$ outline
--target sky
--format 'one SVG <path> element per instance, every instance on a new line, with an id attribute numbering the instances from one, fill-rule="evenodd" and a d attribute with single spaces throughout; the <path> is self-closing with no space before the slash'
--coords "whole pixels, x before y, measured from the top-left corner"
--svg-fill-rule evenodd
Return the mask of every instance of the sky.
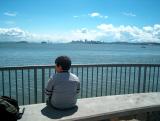
<path id="1" fill-rule="evenodd" d="M 160 0 L 0 0 L 0 42 L 13 41 L 20 41 L 39 42 L 43 41 L 56 42 L 69 42 L 73 40 L 85 40 L 85 39 L 98 41 L 111 42 L 116 42 L 114 41 L 123 42 L 156 42 L 160 43 L 160 13 L 159 15 L 160 7 Z"/>

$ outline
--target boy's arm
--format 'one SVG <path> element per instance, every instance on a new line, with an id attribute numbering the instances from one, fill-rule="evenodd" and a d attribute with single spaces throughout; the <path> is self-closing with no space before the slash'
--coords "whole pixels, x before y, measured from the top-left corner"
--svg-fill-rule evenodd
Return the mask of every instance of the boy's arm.
<path id="1" fill-rule="evenodd" d="M 48 81 L 48 83 L 45 89 L 45 94 L 49 97 L 51 97 L 53 90 L 53 83 L 54 83 L 52 78 L 51 77 Z"/>

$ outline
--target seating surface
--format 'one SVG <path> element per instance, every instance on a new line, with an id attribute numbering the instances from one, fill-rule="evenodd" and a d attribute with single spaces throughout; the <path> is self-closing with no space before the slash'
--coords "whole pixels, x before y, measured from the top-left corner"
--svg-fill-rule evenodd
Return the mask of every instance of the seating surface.
<path id="1" fill-rule="evenodd" d="M 151 93 L 144 93 L 128 94 L 122 95 L 104 96 L 100 97 L 88 98 L 78 99 L 77 104 L 77 108 L 71 109 L 73 110 L 68 110 L 62 111 L 54 109 L 52 107 L 48 107 L 45 103 L 29 105 L 19 106 L 22 107 L 20 108 L 25 107 L 24 115 L 21 117 L 23 118 L 18 121 L 48 121 L 67 120 L 79 120 L 86 121 L 90 120 L 94 121 L 95 120 L 110 119 L 110 118 L 123 116 L 132 115 L 139 113 L 148 112 L 153 111 L 160 110 L 160 93 L 158 92 L 155 92 Z"/>

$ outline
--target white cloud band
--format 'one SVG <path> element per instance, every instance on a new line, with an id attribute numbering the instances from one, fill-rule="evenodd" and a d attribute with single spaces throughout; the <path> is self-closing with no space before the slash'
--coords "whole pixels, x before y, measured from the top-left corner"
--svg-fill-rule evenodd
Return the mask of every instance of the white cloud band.
<path id="1" fill-rule="evenodd" d="M 15 12 L 5 12 L 4 15 L 14 17 L 18 14 Z"/>
<path id="2" fill-rule="evenodd" d="M 93 18 L 96 17 L 103 18 L 107 19 L 109 17 L 107 16 L 101 15 L 101 14 L 97 12 L 95 12 L 88 14 L 88 15 Z"/>
<path id="3" fill-rule="evenodd" d="M 49 40 L 51 42 L 68 42 L 74 40 L 84 40 L 84 39 L 108 42 L 155 42 L 160 43 L 160 25 L 158 24 L 156 24 L 152 26 L 145 26 L 141 28 L 134 26 L 127 26 L 121 25 L 117 27 L 111 24 L 99 24 L 96 29 L 92 30 L 90 30 L 86 28 L 84 28 L 76 30 L 72 30 L 71 32 L 59 34 L 53 33 L 55 34 L 36 34 L 28 32 L 18 28 L 0 28 L 0 40 L 1 42 L 12 41 L 22 41 L 36 42 L 47 41 Z"/>
<path id="4" fill-rule="evenodd" d="M 123 15 L 132 17 L 136 17 L 136 15 L 130 12 L 131 13 L 128 13 L 124 12 Z"/>

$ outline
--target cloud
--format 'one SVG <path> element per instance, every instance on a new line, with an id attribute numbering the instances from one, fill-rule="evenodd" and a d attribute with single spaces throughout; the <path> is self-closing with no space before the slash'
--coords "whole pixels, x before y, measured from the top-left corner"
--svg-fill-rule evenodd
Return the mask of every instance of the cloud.
<path id="1" fill-rule="evenodd" d="M 143 27 L 143 30 L 147 32 L 152 32 L 153 30 L 154 29 L 150 26 L 147 26 Z"/>
<path id="2" fill-rule="evenodd" d="M 108 17 L 109 16 L 104 16 L 97 12 L 95 12 L 88 14 L 88 15 L 93 18 L 96 17 L 103 18 L 107 19 Z"/>
<path id="3" fill-rule="evenodd" d="M 37 42 L 45 41 L 56 42 L 69 42 L 73 40 L 82 40 L 86 39 L 93 40 L 97 37 L 102 35 L 103 32 L 99 32 L 95 30 L 89 30 L 86 28 L 79 29 L 70 31 L 70 32 L 58 34 L 59 33 L 49 34 L 51 35 L 47 34 L 39 34 L 31 33 L 27 31 L 25 31 L 19 28 L 0 28 L 0 42 L 14 41 L 12 42 L 20 41 Z"/>
<path id="4" fill-rule="evenodd" d="M 75 16 L 77 15 L 73 16 L 73 18 L 78 18 L 80 16 Z"/>
<path id="5" fill-rule="evenodd" d="M 109 17 L 107 16 L 103 16 L 103 18 L 107 19 Z"/>
<path id="6" fill-rule="evenodd" d="M 100 24 L 102 25 L 98 25 L 97 28 L 101 30 L 106 32 L 109 31 L 114 31 L 115 28 L 114 28 L 112 24 Z"/>
<path id="7" fill-rule="evenodd" d="M 46 41 L 55 42 L 67 42 L 71 41 L 70 36 L 69 34 L 64 34 L 66 33 L 61 34 L 57 34 L 57 33 L 49 35 L 50 34 L 37 34 L 26 31 L 19 28 L 0 28 L 0 42 L 14 42 L 21 41 L 36 42 Z"/>
<path id="8" fill-rule="evenodd" d="M 84 17 L 85 18 L 89 16 L 89 17 L 94 18 L 100 18 L 107 19 L 109 17 L 105 15 L 103 15 L 97 12 L 95 12 L 91 13 L 86 15 L 87 14 L 78 15 L 80 16 L 74 15 L 73 18 L 83 18 Z"/>
<path id="9" fill-rule="evenodd" d="M 100 14 L 95 12 L 95 13 L 88 14 L 92 17 L 102 17 Z"/>
<path id="10" fill-rule="evenodd" d="M 158 24 L 156 24 L 152 26 L 145 26 L 141 28 L 140 28 L 136 26 L 126 26 L 122 25 L 118 26 L 115 26 L 111 24 L 99 24 L 95 29 L 91 29 L 83 28 L 74 30 L 59 34 L 60 33 L 46 34 L 37 34 L 26 31 L 19 28 L 0 28 L 0 40 L 1 42 L 12 41 L 19 41 L 38 42 L 44 41 L 57 42 L 69 42 L 73 40 L 86 40 L 84 39 L 92 40 L 108 42 L 135 42 L 133 43 L 142 42 L 155 42 L 160 43 L 160 25 Z"/>
<path id="11" fill-rule="evenodd" d="M 15 17 L 17 14 L 17 12 L 5 12 L 4 15 L 12 17 Z"/>
<path id="12" fill-rule="evenodd" d="M 127 12 L 123 12 L 123 15 L 132 17 L 136 17 L 136 15 L 135 14 L 130 12 L 128 14 Z"/>
<path id="13" fill-rule="evenodd" d="M 86 40 L 84 39 L 92 40 L 96 40 L 96 38 L 100 36 L 104 36 L 106 34 L 102 34 L 104 33 L 96 30 L 90 30 L 86 28 L 82 28 L 82 29 L 73 30 L 69 35 L 71 40 Z"/>
<path id="14" fill-rule="evenodd" d="M 103 36 L 103 40 L 105 38 L 106 41 L 116 41 L 133 42 L 156 42 L 160 43 L 160 25 L 157 24 L 153 26 L 146 26 L 142 28 L 141 28 L 134 26 L 125 26 L 123 25 L 116 27 L 111 24 L 100 24 L 102 25 L 98 25 L 97 28 L 98 29 L 101 31 L 105 32 L 105 36 Z"/>
<path id="15" fill-rule="evenodd" d="M 31 34 L 29 34 L 29 33 L 22 30 L 18 28 L 0 28 L 0 41 L 4 41 L 2 42 L 6 41 L 4 42 L 9 41 L 15 41 L 28 40 Z"/>

